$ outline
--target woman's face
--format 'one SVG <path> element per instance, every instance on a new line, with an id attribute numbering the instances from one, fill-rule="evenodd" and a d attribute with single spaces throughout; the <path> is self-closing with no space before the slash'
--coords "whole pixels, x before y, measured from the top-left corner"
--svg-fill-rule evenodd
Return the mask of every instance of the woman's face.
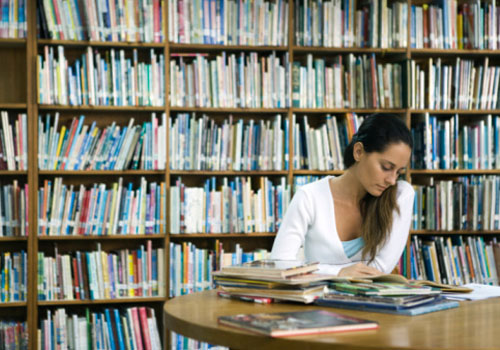
<path id="1" fill-rule="evenodd" d="M 359 180 L 367 192 L 374 196 L 379 196 L 389 187 L 396 184 L 398 177 L 408 164 L 411 156 L 411 148 L 406 144 L 401 142 L 388 145 L 383 152 L 373 152 L 369 153 L 364 151 L 363 145 L 360 143 L 355 144 L 354 149 L 354 156 L 357 162 L 356 173 Z"/>

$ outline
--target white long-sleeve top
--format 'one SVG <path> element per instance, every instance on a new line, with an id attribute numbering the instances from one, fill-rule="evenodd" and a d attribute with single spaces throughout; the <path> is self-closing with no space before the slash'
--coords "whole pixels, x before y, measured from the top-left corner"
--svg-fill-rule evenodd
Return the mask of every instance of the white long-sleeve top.
<path id="1" fill-rule="evenodd" d="M 318 181 L 302 186 L 294 196 L 288 208 L 273 245 L 271 259 L 298 259 L 297 255 L 301 246 L 304 246 L 304 254 L 306 261 L 320 262 L 320 273 L 324 273 L 337 275 L 341 269 L 359 262 L 369 263 L 362 259 L 362 249 L 350 258 L 346 256 L 343 246 L 338 234 L 334 211 L 334 203 L 329 184 L 330 177 L 326 177 Z M 397 202 L 399 206 L 399 215 L 396 210 L 393 215 L 393 223 L 391 231 L 383 246 L 379 248 L 374 260 L 369 265 L 385 273 L 390 273 L 396 265 L 403 251 L 407 241 L 414 202 L 414 190 L 408 182 L 400 180 L 397 184 Z"/>

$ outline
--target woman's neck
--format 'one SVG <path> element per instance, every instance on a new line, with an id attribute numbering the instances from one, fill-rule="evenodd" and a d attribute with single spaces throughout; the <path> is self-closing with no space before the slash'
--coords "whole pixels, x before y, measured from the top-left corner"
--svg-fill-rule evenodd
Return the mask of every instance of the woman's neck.
<path id="1" fill-rule="evenodd" d="M 336 198 L 346 202 L 349 202 L 354 205 L 359 205 L 360 201 L 365 196 L 367 192 L 356 176 L 355 171 L 352 166 L 340 176 L 334 179 L 333 183 Z"/>

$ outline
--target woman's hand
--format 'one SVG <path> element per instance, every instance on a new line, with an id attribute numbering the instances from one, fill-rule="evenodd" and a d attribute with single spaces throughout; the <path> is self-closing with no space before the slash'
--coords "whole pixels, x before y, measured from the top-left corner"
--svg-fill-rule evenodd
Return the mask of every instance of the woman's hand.
<path id="1" fill-rule="evenodd" d="M 338 276 L 341 277 L 350 277 L 371 276 L 375 276 L 383 274 L 382 272 L 375 268 L 366 265 L 362 263 L 358 263 L 344 268 L 339 271 Z"/>

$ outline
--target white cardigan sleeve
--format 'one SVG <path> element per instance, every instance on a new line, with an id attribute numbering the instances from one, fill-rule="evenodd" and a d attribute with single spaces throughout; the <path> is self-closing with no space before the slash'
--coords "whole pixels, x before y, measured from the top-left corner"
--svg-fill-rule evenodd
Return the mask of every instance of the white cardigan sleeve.
<path id="1" fill-rule="evenodd" d="M 373 261 L 368 264 L 384 273 L 391 273 L 401 256 L 406 245 L 408 237 L 413 212 L 414 198 L 415 193 L 413 188 L 409 183 L 401 181 L 402 192 L 397 201 L 399 206 L 399 215 L 394 212 L 393 224 L 391 232 L 384 245 L 380 248 Z"/>
<path id="2" fill-rule="evenodd" d="M 314 210 L 312 200 L 304 190 L 299 189 L 294 196 L 286 212 L 283 220 L 273 244 L 271 255 L 272 259 L 292 260 L 297 259 L 297 255 L 301 246 L 303 245 L 308 228 L 313 221 L 314 217 Z"/>

